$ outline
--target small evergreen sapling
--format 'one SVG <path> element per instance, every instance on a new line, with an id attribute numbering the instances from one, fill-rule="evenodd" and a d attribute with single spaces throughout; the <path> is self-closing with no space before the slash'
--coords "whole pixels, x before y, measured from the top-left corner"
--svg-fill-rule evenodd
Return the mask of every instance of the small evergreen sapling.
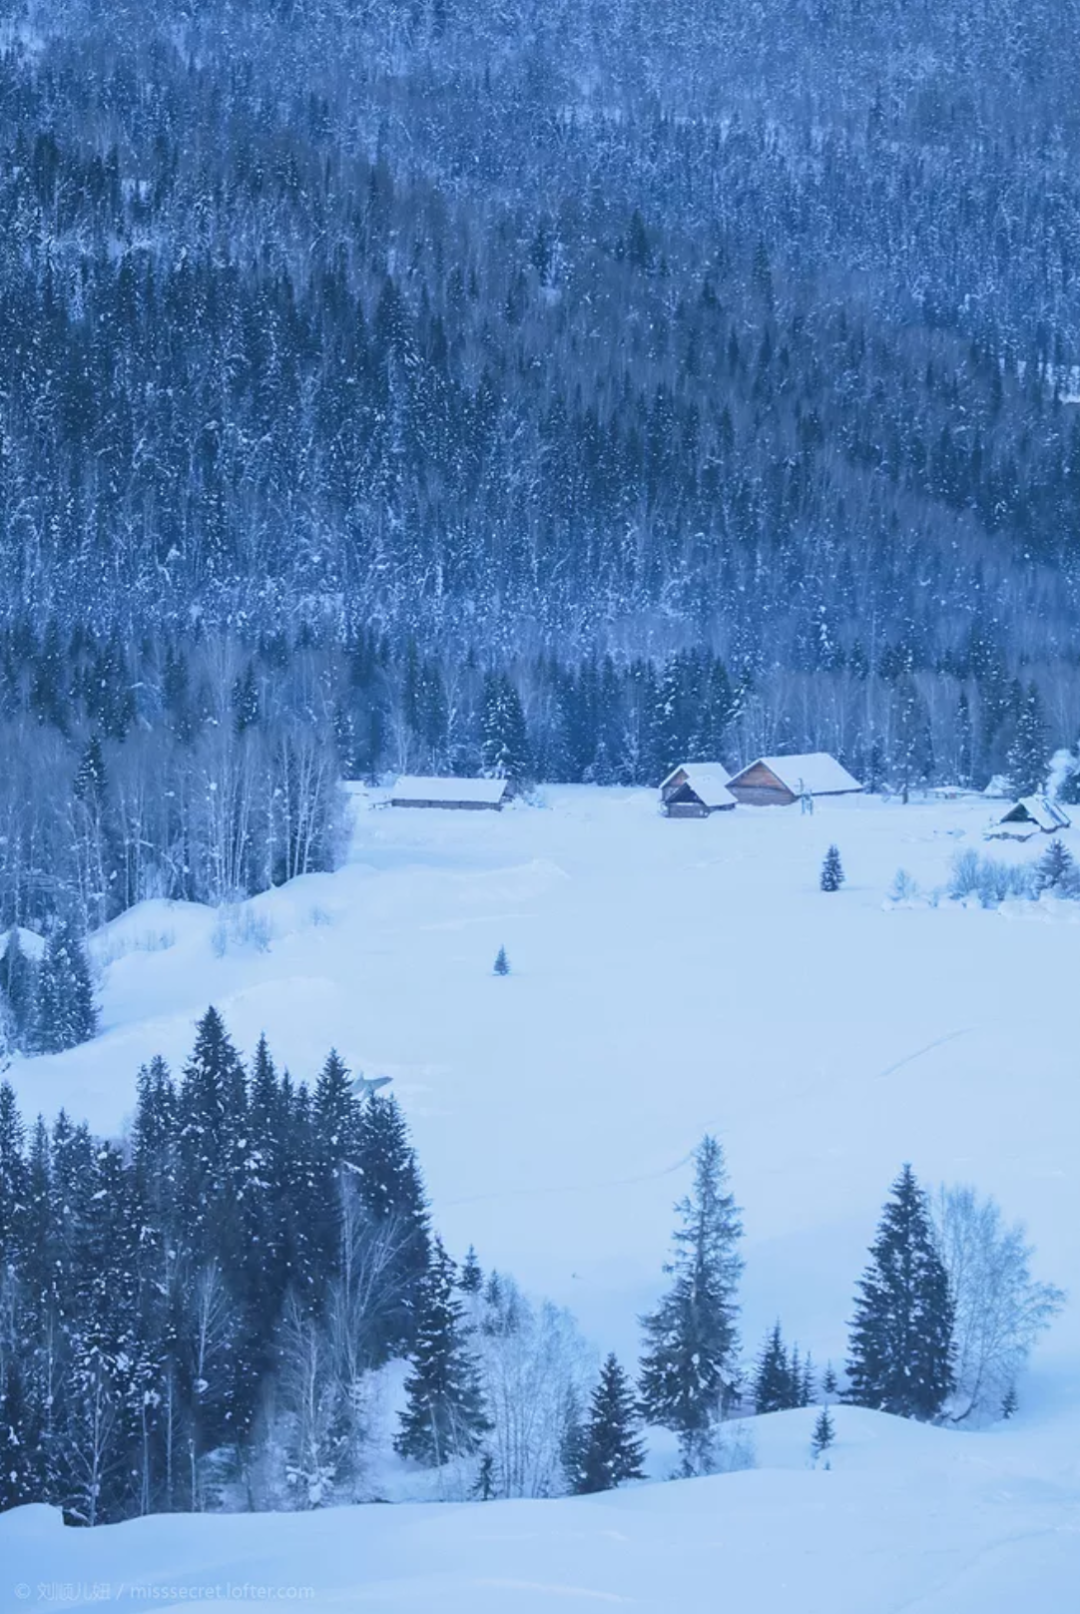
<path id="1" fill-rule="evenodd" d="M 1014 1386 L 1010 1386 L 1005 1393 L 1001 1404 L 1000 1415 L 1003 1420 L 1008 1420 L 1015 1414 L 1018 1404 L 1017 1394 Z"/>
<path id="2" fill-rule="evenodd" d="M 507 976 L 510 972 L 510 965 L 504 945 L 500 946 L 493 967 L 493 972 L 499 976 Z"/>
<path id="3" fill-rule="evenodd" d="M 471 1497 L 476 1500 L 485 1502 L 492 1499 L 496 1492 L 496 1479 L 494 1458 L 490 1450 L 483 1450 L 476 1479 L 470 1493 Z"/>
<path id="4" fill-rule="evenodd" d="M 811 1446 L 813 1456 L 816 1461 L 834 1444 L 835 1432 L 833 1421 L 828 1406 L 822 1408 L 815 1423 L 812 1437 Z"/>
<path id="5" fill-rule="evenodd" d="M 845 879 L 838 850 L 835 845 L 830 845 L 823 863 L 820 879 L 820 889 L 825 892 L 835 892 L 839 890 Z"/>
<path id="6" fill-rule="evenodd" d="M 1063 843 L 1055 836 L 1036 865 L 1036 881 L 1039 892 L 1051 891 L 1064 896 L 1076 895 L 1078 885 L 1078 873 L 1075 861 Z"/>

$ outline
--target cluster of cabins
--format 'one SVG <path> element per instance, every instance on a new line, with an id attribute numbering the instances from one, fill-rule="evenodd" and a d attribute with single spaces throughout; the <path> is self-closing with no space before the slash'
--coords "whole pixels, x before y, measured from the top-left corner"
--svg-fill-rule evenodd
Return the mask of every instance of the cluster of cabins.
<path id="1" fill-rule="evenodd" d="M 833 796 L 859 792 L 864 787 L 826 752 L 759 759 L 734 776 L 720 763 L 688 763 L 673 770 L 660 786 L 661 808 L 669 817 L 703 817 L 735 807 L 739 803 L 755 805 L 785 805 L 819 796 Z M 397 780 L 390 797 L 390 806 L 468 810 L 500 810 L 513 796 L 513 784 L 508 780 L 404 775 Z"/>
<path id="2" fill-rule="evenodd" d="M 864 787 L 830 754 L 822 752 L 760 758 L 732 776 L 719 763 L 688 763 L 675 768 L 660 785 L 662 808 L 669 817 L 705 817 L 714 812 L 730 810 L 739 804 L 759 806 L 770 805 L 786 806 L 818 797 L 846 795 L 861 792 Z"/>
<path id="3" fill-rule="evenodd" d="M 768 806 L 812 805 L 814 798 L 852 795 L 865 789 L 831 754 L 813 753 L 761 757 L 734 775 L 717 762 L 685 763 L 675 768 L 660 784 L 660 808 L 670 818 L 701 818 L 734 809 L 737 805 Z M 393 787 L 389 804 L 396 807 L 499 811 L 514 796 L 514 784 L 509 780 L 434 776 L 401 776 Z M 1031 795 L 1011 804 L 1000 820 L 1000 838 L 1024 839 L 1039 833 L 1054 834 L 1071 823 L 1060 804 L 1043 795 Z"/>

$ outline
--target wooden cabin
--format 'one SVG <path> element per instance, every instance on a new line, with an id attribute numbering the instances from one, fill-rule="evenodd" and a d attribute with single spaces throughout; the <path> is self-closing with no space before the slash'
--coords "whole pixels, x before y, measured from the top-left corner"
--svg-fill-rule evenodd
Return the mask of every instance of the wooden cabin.
<path id="1" fill-rule="evenodd" d="M 1018 800 L 1000 819 L 1000 824 L 1014 824 L 1027 825 L 1044 833 L 1052 834 L 1071 826 L 1071 820 L 1060 805 L 1043 795 L 1033 795 Z"/>
<path id="2" fill-rule="evenodd" d="M 729 774 L 722 764 L 711 763 L 691 764 L 679 765 L 660 785 L 662 808 L 666 816 L 675 818 L 706 817 L 715 812 L 733 809 L 737 803 L 727 788 Z"/>
<path id="3" fill-rule="evenodd" d="M 423 776 L 402 776 L 396 782 L 388 804 L 393 807 L 426 808 L 456 810 L 500 810 L 513 794 L 510 781 L 503 779 L 488 779 Z"/>
<path id="4" fill-rule="evenodd" d="M 804 797 L 836 796 L 861 792 L 864 787 L 828 752 L 796 755 L 760 758 L 730 779 L 728 789 L 737 802 L 753 805 L 790 805 Z"/>

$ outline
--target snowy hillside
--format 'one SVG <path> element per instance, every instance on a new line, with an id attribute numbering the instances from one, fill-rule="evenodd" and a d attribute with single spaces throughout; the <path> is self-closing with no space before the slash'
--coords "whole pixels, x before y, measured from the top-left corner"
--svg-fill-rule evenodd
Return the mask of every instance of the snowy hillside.
<path id="1" fill-rule="evenodd" d="M 389 1614 L 551 1614 L 567 1608 L 625 1609 L 640 1614 L 708 1614 L 724 1606 L 762 1614 L 1012 1614 L 1020 1607 L 1056 1614 L 1073 1609 L 1080 1576 L 1080 1478 L 1075 1439 L 1051 1445 L 1017 1429 L 981 1437 L 956 1435 L 855 1409 L 841 1409 L 832 1471 L 805 1471 L 810 1413 L 783 1413 L 759 1421 L 757 1471 L 559 1501 L 345 1509 L 285 1516 L 163 1516 L 90 1531 L 64 1530 L 49 1509 L 30 1508 L 0 1517 L 0 1608 L 89 1607 L 214 1610 L 226 1602 L 323 1611 L 345 1606 Z"/>
<path id="2" fill-rule="evenodd" d="M 333 1044 L 355 1071 L 390 1075 L 411 1127 L 440 1230 L 456 1256 L 474 1242 L 481 1259 L 573 1310 L 594 1347 L 636 1359 L 640 1314 L 660 1291 L 674 1200 L 687 1190 L 689 1153 L 707 1129 L 721 1137 L 746 1227 L 743 1338 L 750 1352 L 776 1316 L 816 1361 L 842 1361 L 854 1286 L 885 1194 L 903 1160 L 927 1183 L 971 1182 L 1028 1225 L 1038 1273 L 1076 1293 L 1080 1199 L 1074 989 L 1080 953 L 1080 903 L 1011 902 L 994 911 L 930 898 L 964 849 L 1030 862 L 1047 843 L 982 842 L 996 804 L 974 798 L 903 805 L 867 798 L 817 802 L 816 811 L 741 809 L 706 820 L 665 821 L 651 792 L 562 787 L 499 814 L 396 810 L 357 790 L 351 861 L 336 874 L 307 877 L 222 915 L 189 905 L 142 904 L 97 936 L 104 1030 L 94 1042 L 60 1056 L 17 1062 L 9 1073 L 26 1114 L 65 1107 L 103 1132 L 121 1131 L 132 1107 L 136 1067 L 159 1052 L 178 1067 L 189 1052 L 195 1018 L 213 1001 L 248 1053 L 262 1030 L 296 1077 L 311 1078 Z M 366 1508 L 280 1518 L 159 1518 L 90 1532 L 64 1531 L 41 1509 L 0 1518 L 0 1609 L 18 1583 L 132 1584 L 314 1586 L 318 1608 L 345 1597 L 377 1610 L 549 1610 L 571 1602 L 705 1613 L 721 1593 L 739 1608 L 980 1614 L 1014 1608 L 1022 1586 L 1039 1611 L 1066 1610 L 1080 1578 L 1080 1416 L 1076 1415 L 1078 1324 L 1071 1306 L 1038 1349 L 1015 1422 L 981 1433 L 944 1432 L 841 1406 L 831 1471 L 809 1471 L 810 1410 L 752 1421 L 756 1470 L 566 1502 Z M 848 880 L 838 894 L 822 894 L 818 874 L 828 844 L 838 845 Z M 924 894 L 896 904 L 887 895 L 901 866 Z M 176 1591 L 152 1606 L 209 1606 Z M 510 956 L 509 977 L 491 973 L 500 944 Z M 670 1471 L 654 1450 L 651 1474 Z"/>
<path id="3" fill-rule="evenodd" d="M 651 792 L 549 787 L 542 807 L 479 814 L 388 809 L 359 794 L 351 862 L 336 874 L 305 877 L 223 916 L 195 906 L 142 904 L 102 932 L 104 1034 L 70 1054 L 16 1063 L 10 1074 L 26 1114 L 66 1107 L 101 1131 L 118 1131 L 132 1108 L 136 1068 L 159 1051 L 178 1068 L 190 1050 L 194 1021 L 212 1001 L 249 1054 L 264 1029 L 280 1063 L 310 1079 L 333 1044 L 354 1070 L 391 1075 L 413 1132 L 441 1231 L 457 1256 L 473 1241 L 481 1258 L 574 1310 L 597 1347 L 634 1354 L 637 1315 L 656 1295 L 674 1201 L 687 1189 L 689 1153 L 707 1128 L 721 1136 L 746 1227 L 745 1338 L 752 1345 L 777 1313 L 819 1360 L 841 1357 L 853 1287 L 887 1187 L 905 1159 L 925 1182 L 971 1181 L 1028 1224 L 1042 1275 L 1075 1289 L 1080 1198 L 1074 988 L 1080 953 L 1080 903 L 1014 903 L 995 913 L 949 903 L 893 908 L 886 896 L 900 865 L 927 891 L 945 883 L 952 858 L 965 847 L 1030 861 L 1044 844 L 982 843 L 995 803 L 973 800 L 904 806 L 863 798 L 818 803 L 816 811 L 742 809 L 704 821 L 665 821 Z M 834 897 L 817 889 L 822 855 L 836 841 L 848 881 Z M 1040 1360 L 1071 1350 L 1080 1334 L 1069 1313 L 1056 1325 Z M 500 943 L 512 960 L 509 978 L 490 973 Z"/>

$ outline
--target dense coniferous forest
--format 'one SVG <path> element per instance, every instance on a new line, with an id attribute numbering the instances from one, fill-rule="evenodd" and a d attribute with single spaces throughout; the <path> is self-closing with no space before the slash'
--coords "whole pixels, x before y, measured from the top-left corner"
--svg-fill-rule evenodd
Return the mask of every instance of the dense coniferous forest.
<path id="1" fill-rule="evenodd" d="M 0 710 L 5 756 L 0 919 L 33 921 L 72 904 L 86 924 L 152 892 L 219 900 L 334 860 L 333 777 L 403 768 L 497 770 L 540 779 L 650 782 L 686 755 L 737 760 L 787 746 L 830 748 L 873 786 L 1011 777 L 1030 788 L 1051 749 L 1080 734 L 1080 191 L 1074 75 L 1059 42 L 1080 27 L 1076 1 L 762 0 L 746 7 L 577 3 L 506 9 L 489 0 L 230 0 L 22 1 L 0 26 Z"/>

